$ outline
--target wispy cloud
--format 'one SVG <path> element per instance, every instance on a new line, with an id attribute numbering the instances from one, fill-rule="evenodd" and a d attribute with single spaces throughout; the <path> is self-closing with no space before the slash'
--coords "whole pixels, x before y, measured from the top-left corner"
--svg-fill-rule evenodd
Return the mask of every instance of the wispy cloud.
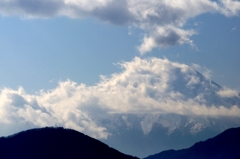
<path id="1" fill-rule="evenodd" d="M 97 138 L 107 138 L 109 134 L 106 128 L 99 126 L 97 120 L 111 113 L 158 114 L 163 114 L 172 113 L 184 115 L 203 116 L 217 117 L 222 116 L 231 116 L 240 117 L 240 108 L 236 105 L 222 105 L 222 103 L 214 105 L 208 101 L 212 99 L 211 94 L 216 94 L 220 90 L 218 86 L 213 85 L 209 79 L 203 76 L 188 66 L 183 64 L 172 62 L 167 59 L 160 59 L 156 58 L 142 59 L 136 57 L 132 61 L 120 63 L 123 72 L 113 74 L 109 77 L 102 76 L 102 80 L 97 84 L 93 86 L 87 86 L 83 84 L 78 84 L 70 80 L 62 82 L 54 89 L 45 91 L 41 91 L 37 94 L 27 94 L 21 86 L 17 91 L 6 87 L 0 91 L 0 135 L 4 135 L 32 127 L 53 126 L 62 126 L 75 129 Z M 232 93 L 221 91 L 216 96 L 217 100 L 221 100 L 221 96 L 225 96 Z"/>
<path id="2" fill-rule="evenodd" d="M 233 27 L 231 31 L 235 31 L 237 28 L 238 27 Z"/>
<path id="3" fill-rule="evenodd" d="M 225 88 L 217 92 L 217 93 L 219 96 L 228 98 L 229 97 L 239 97 L 239 95 L 238 91 L 229 89 L 227 88 Z"/>
<path id="4" fill-rule="evenodd" d="M 203 67 L 197 64 L 193 63 L 191 66 L 192 68 L 199 72 L 201 72 L 201 74 L 203 74 L 206 78 L 211 79 L 212 75 L 212 71 L 209 69 L 205 67 Z"/>
<path id="5" fill-rule="evenodd" d="M 93 17 L 101 21 L 108 22 L 115 25 L 126 25 L 142 29 L 146 34 L 143 39 L 141 44 L 138 48 L 139 52 L 142 54 L 149 52 L 153 49 L 176 45 L 189 44 L 194 47 L 194 44 L 190 37 L 196 34 L 196 31 L 189 29 L 185 29 L 184 27 L 188 20 L 202 14 L 209 13 L 219 13 L 229 17 L 232 16 L 239 15 L 240 11 L 240 2 L 235 0 L 219 0 L 215 1 L 207 0 L 132 0 L 55 0 L 34 0 L 36 1 L 28 0 L 0 0 L 0 14 L 5 15 L 15 15 L 27 18 L 49 18 L 57 16 L 65 16 L 73 18 L 80 18 Z"/>

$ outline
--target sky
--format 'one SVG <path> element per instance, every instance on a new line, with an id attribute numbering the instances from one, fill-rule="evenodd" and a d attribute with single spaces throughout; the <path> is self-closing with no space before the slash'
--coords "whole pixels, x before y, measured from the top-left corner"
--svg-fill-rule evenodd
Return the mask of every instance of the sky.
<path id="1" fill-rule="evenodd" d="M 0 125 L 6 129 L 0 130 L 0 134 L 5 135 L 16 131 L 35 126 L 56 125 L 62 125 L 80 130 L 87 133 L 96 138 L 107 138 L 107 130 L 99 125 L 91 119 L 91 112 L 101 111 L 105 112 L 125 112 L 138 113 L 155 111 L 159 105 L 159 101 L 154 98 L 137 98 L 149 93 L 147 88 L 150 89 L 149 80 L 154 79 L 161 75 L 162 79 L 157 82 L 161 87 L 153 86 L 161 94 L 171 93 L 166 106 L 162 107 L 157 111 L 176 113 L 171 106 L 179 102 L 170 99 L 177 98 L 182 102 L 178 112 L 184 114 L 188 113 L 180 110 L 184 104 L 192 114 L 204 115 L 239 115 L 239 109 L 234 106 L 230 109 L 211 107 L 211 110 L 203 106 L 202 111 L 197 111 L 202 105 L 193 100 L 183 101 L 180 94 L 167 91 L 163 93 L 169 87 L 167 83 L 173 77 L 171 71 L 179 67 L 182 71 L 194 69 L 205 75 L 207 79 L 211 79 L 225 88 L 225 92 L 219 92 L 219 96 L 237 96 L 240 91 L 240 65 L 239 61 L 240 57 L 240 1 L 235 0 L 127 0 L 11 0 L 0 0 L 0 85 L 1 91 L 0 95 L 1 119 Z M 144 91 L 136 94 L 134 80 Z M 131 97 L 128 101 L 124 101 L 125 97 L 123 92 Z M 133 100 L 140 105 L 133 107 Z M 115 102 L 109 99 L 119 97 Z M 190 105 L 195 105 L 195 109 L 190 109 Z M 66 106 L 66 103 L 72 103 L 72 106 Z M 110 97 L 106 99 L 103 94 Z"/>

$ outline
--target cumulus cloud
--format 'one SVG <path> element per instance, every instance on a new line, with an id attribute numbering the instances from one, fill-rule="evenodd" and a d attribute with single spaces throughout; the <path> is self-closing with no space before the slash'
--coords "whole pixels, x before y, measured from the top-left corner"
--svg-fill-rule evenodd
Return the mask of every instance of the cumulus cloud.
<path id="1" fill-rule="evenodd" d="M 235 0 L 219 0 L 215 1 L 207 0 L 132 0 L 55 0 L 0 0 L 0 14 L 5 15 L 16 15 L 28 18 L 49 18 L 57 16 L 65 16 L 73 18 L 80 18 L 93 17 L 102 21 L 117 25 L 125 25 L 138 28 L 144 31 L 146 35 L 144 37 L 141 44 L 138 48 L 141 54 L 149 52 L 153 49 L 176 45 L 189 44 L 194 47 L 194 44 L 191 38 L 197 31 L 186 29 L 184 27 L 188 20 L 202 14 L 209 13 L 219 13 L 228 16 L 232 16 L 239 15 L 240 9 L 240 2 Z"/>
<path id="2" fill-rule="evenodd" d="M 78 84 L 70 80 L 59 82 L 59 84 L 55 89 L 44 91 L 43 90 L 36 94 L 27 94 L 21 86 L 17 91 L 6 87 L 0 91 L 0 134 L 4 135 L 28 128 L 48 126 L 62 126 L 78 130 L 96 138 L 106 138 L 110 135 L 105 127 L 99 125 L 98 120 L 110 114 L 115 113 L 152 114 L 164 114 L 171 113 L 184 115 L 220 117 L 221 116 L 231 116 L 240 117 L 240 106 L 236 104 L 228 106 L 223 103 L 216 104 L 208 103 L 209 99 L 216 98 L 217 102 L 221 100 L 221 96 L 232 93 L 221 92 L 219 87 L 187 65 L 169 61 L 168 59 L 160 59 L 156 58 L 142 59 L 137 57 L 129 62 L 123 62 L 119 64 L 122 68 L 122 72 L 113 74 L 110 77 L 102 76 L 101 81 L 97 84 L 93 86 L 87 86 L 83 84 Z M 216 95 L 217 91 L 220 96 Z"/>
<path id="3" fill-rule="evenodd" d="M 150 35 L 145 36 L 142 43 L 138 48 L 139 52 L 142 54 L 146 53 L 147 52 L 151 52 L 153 48 L 159 47 L 160 48 L 172 46 L 177 45 L 185 44 L 185 43 L 189 44 L 194 47 L 194 45 L 193 41 L 189 38 L 193 35 L 197 33 L 193 30 L 185 30 L 171 26 L 166 26 L 164 27 L 160 27 L 155 30 L 151 31 L 149 31 L 150 33 Z"/>
<path id="4" fill-rule="evenodd" d="M 93 137 L 100 138 L 105 138 L 109 135 L 104 128 L 96 125 L 94 121 L 91 120 L 87 114 L 76 108 L 77 106 L 76 104 L 72 105 L 73 102 L 67 103 L 62 103 L 61 96 L 66 98 L 65 94 L 67 90 L 59 90 L 64 87 L 61 85 L 66 85 L 66 83 L 61 83 L 58 88 L 48 93 L 42 93 L 38 95 L 30 95 L 25 93 L 21 87 L 17 90 L 13 90 L 8 88 L 2 89 L 0 95 L 0 127 L 1 125 L 0 135 L 8 135 L 18 131 L 35 127 L 54 126 L 63 126 L 69 128 L 74 128 L 74 129 L 85 133 Z M 71 87 L 70 83 L 67 87 Z M 59 93 L 55 94 L 56 90 Z"/>

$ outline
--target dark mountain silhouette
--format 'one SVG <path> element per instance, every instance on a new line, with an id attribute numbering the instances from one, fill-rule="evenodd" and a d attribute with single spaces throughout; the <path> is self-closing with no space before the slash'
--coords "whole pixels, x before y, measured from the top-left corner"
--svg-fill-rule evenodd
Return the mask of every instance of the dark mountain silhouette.
<path id="1" fill-rule="evenodd" d="M 130 156 L 122 153 L 114 149 L 109 147 L 105 144 L 97 140 L 78 132 L 74 130 L 67 129 L 61 128 L 43 128 L 39 129 L 35 129 L 24 131 L 8 137 L 0 137 L 0 158 L 5 159 L 138 159 L 135 157 Z"/>
<path id="2" fill-rule="evenodd" d="M 191 147 L 187 149 L 177 150 L 172 150 L 164 151 L 160 153 L 144 158 L 147 159 L 236 159 L 240 157 L 240 128 L 231 128 L 218 135 L 215 137 L 202 142 L 199 142 L 195 144 Z"/>

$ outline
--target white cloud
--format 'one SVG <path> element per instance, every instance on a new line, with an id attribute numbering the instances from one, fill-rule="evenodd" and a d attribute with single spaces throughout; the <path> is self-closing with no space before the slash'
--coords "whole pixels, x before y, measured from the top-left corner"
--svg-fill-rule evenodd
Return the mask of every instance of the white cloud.
<path id="1" fill-rule="evenodd" d="M 205 67 L 203 67 L 197 64 L 193 63 L 192 63 L 191 67 L 197 71 L 202 73 L 200 74 L 203 74 L 206 78 L 211 79 L 212 75 L 212 71 Z"/>
<path id="2" fill-rule="evenodd" d="M 221 0 L 222 6 L 223 4 L 222 12 L 227 16 L 232 16 L 239 15 L 240 11 L 240 2 L 237 0 Z"/>
<path id="3" fill-rule="evenodd" d="M 27 18 L 49 18 L 57 16 L 65 16 L 73 18 L 78 18 L 93 17 L 102 21 L 117 25 L 126 25 L 142 29 L 146 34 L 141 45 L 138 47 L 141 54 L 149 52 L 153 49 L 175 45 L 189 44 L 194 46 L 193 42 L 190 38 L 197 32 L 191 29 L 186 30 L 184 27 L 188 20 L 202 14 L 209 13 L 219 13 L 228 16 L 232 16 L 239 15 L 240 7 L 240 2 L 235 0 L 216 0 L 218 1 L 205 0 L 132 0 L 55 0 L 0 0 L 0 14 L 5 15 L 16 15 Z"/>
<path id="4" fill-rule="evenodd" d="M 240 117 L 240 108 L 236 105 L 231 106 L 207 104 L 207 99 L 205 95 L 212 97 L 209 93 L 209 89 L 215 89 L 209 79 L 201 76 L 188 66 L 183 64 L 172 62 L 166 59 L 151 58 L 147 59 L 141 59 L 136 57 L 132 61 L 120 63 L 120 65 L 123 69 L 122 72 L 113 74 L 109 77 L 102 76 L 102 80 L 97 84 L 93 86 L 87 86 L 83 84 L 78 84 L 69 80 L 64 82 L 60 82 L 57 88 L 46 91 L 41 91 L 37 94 L 27 94 L 21 86 L 18 90 L 13 90 L 9 88 L 5 88 L 0 91 L 0 135 L 6 135 L 21 130 L 34 127 L 51 126 L 62 126 L 75 129 L 97 138 L 107 138 L 109 134 L 107 129 L 98 124 L 98 119 L 104 117 L 110 113 L 116 113 L 159 114 L 172 113 L 186 115 L 209 116 L 213 117 L 224 116 L 231 116 Z M 187 91 L 190 95 L 185 95 L 183 91 Z M 206 93 L 201 91 L 207 91 Z"/>
<path id="5" fill-rule="evenodd" d="M 87 114 L 76 108 L 77 105 L 70 105 L 72 103 L 70 99 L 68 103 L 62 103 L 60 98 L 64 96 L 65 91 L 70 91 L 68 90 L 62 90 L 58 88 L 50 92 L 46 93 L 47 92 L 37 95 L 30 95 L 25 93 L 21 87 L 17 91 L 10 89 L 6 88 L 1 90 L 0 97 L 0 127 L 1 125 L 0 135 L 8 135 L 24 129 L 27 129 L 35 127 L 54 126 L 63 126 L 68 128 L 72 128 L 85 133 L 93 137 L 100 138 L 105 138 L 109 135 L 104 128 L 96 125 L 94 121 L 91 120 Z M 69 82 L 69 88 L 71 85 Z M 66 86 L 67 82 L 64 83 Z M 62 83 L 59 87 L 61 88 Z M 58 92 L 55 94 L 56 90 Z"/>
<path id="6" fill-rule="evenodd" d="M 239 97 L 239 95 L 238 91 L 226 88 L 224 89 L 223 89 L 217 92 L 218 95 L 222 97 Z"/>
<path id="7" fill-rule="evenodd" d="M 163 27 L 158 27 L 157 29 L 153 29 L 153 31 L 149 31 L 150 33 L 150 35 L 144 37 L 143 42 L 138 48 L 139 52 L 142 54 L 146 53 L 147 52 L 151 52 L 153 48 L 157 48 L 156 47 L 160 48 L 172 46 L 176 45 L 189 44 L 193 47 L 194 47 L 193 41 L 189 38 L 193 35 L 197 33 L 193 30 L 185 30 L 171 26 L 165 26 Z"/>

